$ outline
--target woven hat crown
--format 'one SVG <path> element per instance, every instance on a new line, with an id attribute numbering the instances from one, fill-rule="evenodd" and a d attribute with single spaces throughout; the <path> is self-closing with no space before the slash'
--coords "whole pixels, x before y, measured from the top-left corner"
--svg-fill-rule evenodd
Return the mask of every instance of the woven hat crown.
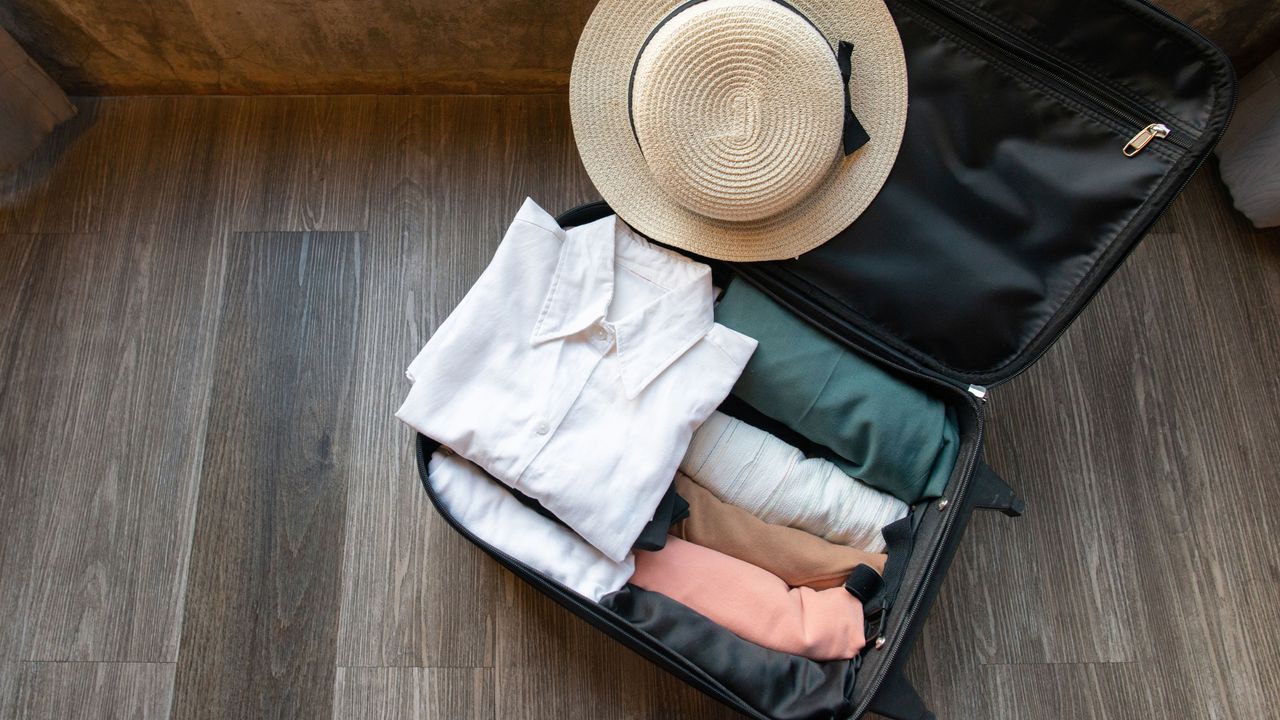
<path id="1" fill-rule="evenodd" d="M 793 258 L 827 241 L 853 222 L 868 206 L 889 175 L 906 127 L 907 79 L 905 59 L 892 16 L 882 0 L 599 0 L 579 39 L 569 84 L 574 137 L 584 166 L 600 195 L 626 224 L 651 239 L 710 258 L 741 262 Z"/>
<path id="2" fill-rule="evenodd" d="M 766 219 L 795 205 L 828 177 L 839 155 L 844 96 L 843 82 L 830 44 L 808 20 L 789 7 L 773 0 L 709 0 L 677 10 L 653 33 L 636 62 L 630 104 L 635 135 L 655 183 L 675 202 L 710 219 L 739 222 Z"/>

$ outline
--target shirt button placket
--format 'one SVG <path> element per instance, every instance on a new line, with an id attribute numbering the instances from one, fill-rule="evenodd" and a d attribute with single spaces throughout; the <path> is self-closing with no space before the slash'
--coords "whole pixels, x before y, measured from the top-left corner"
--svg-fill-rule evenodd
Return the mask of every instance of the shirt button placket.
<path id="1" fill-rule="evenodd" d="M 613 335 L 607 327 L 603 326 L 597 326 L 592 335 L 599 353 L 608 353 L 613 344 Z"/>

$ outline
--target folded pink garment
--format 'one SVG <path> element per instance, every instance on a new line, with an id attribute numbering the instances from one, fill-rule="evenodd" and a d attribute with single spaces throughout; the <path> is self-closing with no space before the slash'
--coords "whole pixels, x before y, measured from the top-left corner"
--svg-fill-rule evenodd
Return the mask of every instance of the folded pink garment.
<path id="1" fill-rule="evenodd" d="M 843 587 L 819 591 L 804 587 L 790 589 L 782 579 L 763 569 L 721 553 L 669 535 L 665 548 L 656 552 L 638 551 L 635 556 L 635 573 L 629 582 L 644 589 L 660 593 L 687 606 L 746 640 L 767 648 L 820 661 L 853 658 L 865 645 L 863 609 L 861 603 Z"/>

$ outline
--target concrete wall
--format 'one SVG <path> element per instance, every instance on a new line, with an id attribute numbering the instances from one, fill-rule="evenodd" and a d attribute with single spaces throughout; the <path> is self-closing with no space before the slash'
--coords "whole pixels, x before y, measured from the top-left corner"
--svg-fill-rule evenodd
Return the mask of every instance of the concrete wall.
<path id="1" fill-rule="evenodd" d="M 71 95 L 162 94 L 494 93 L 563 91 L 566 87 L 575 42 L 596 0 L 0 0 L 0 22 Z"/>
<path id="2" fill-rule="evenodd" d="M 575 42 L 596 0 L 0 0 L 0 22 L 70 94 L 179 94 L 476 93 L 555 92 L 566 90 Z M 1244 73 L 1280 45 L 1280 3 L 1275 0 L 1159 0 L 1172 13 L 1187 20 L 1227 50 Z"/>

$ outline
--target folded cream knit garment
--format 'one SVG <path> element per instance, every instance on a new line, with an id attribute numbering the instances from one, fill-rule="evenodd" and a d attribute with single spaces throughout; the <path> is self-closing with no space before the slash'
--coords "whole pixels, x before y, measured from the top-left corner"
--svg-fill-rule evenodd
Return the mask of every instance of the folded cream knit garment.
<path id="1" fill-rule="evenodd" d="M 831 541 L 870 552 L 881 552 L 886 548 L 880 529 L 908 513 L 907 504 L 890 495 L 874 489 L 847 475 L 832 463 L 820 458 L 806 458 L 801 451 L 770 434 L 717 411 L 695 433 L 679 469 L 725 502 L 739 506 L 768 523 L 800 529 Z"/>

